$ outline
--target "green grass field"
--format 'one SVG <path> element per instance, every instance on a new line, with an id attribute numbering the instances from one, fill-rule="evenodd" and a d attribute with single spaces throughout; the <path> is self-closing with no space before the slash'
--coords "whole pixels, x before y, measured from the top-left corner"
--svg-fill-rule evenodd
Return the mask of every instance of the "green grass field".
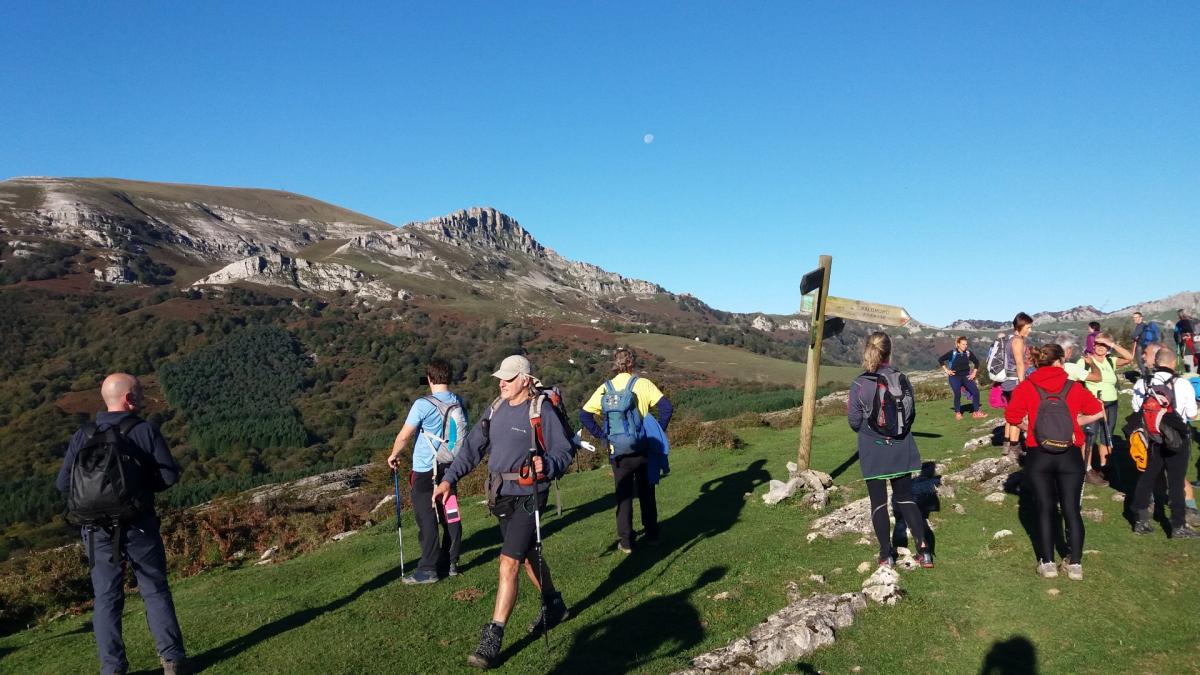
<path id="1" fill-rule="evenodd" d="M 861 562 L 874 560 L 876 546 L 855 544 L 856 536 L 804 542 L 814 512 L 791 503 L 768 507 L 761 500 L 768 478 L 786 477 L 785 463 L 794 457 L 798 432 L 759 428 L 738 430 L 748 446 L 735 452 L 678 448 L 672 456 L 673 473 L 658 488 L 664 545 L 623 555 L 615 550 L 611 479 L 604 469 L 567 477 L 563 482 L 564 515 L 546 520 L 546 554 L 574 617 L 551 632 L 548 654 L 539 638 L 523 634 L 538 605 L 525 581 L 502 651 L 505 672 L 668 672 L 688 667 L 690 657 L 734 640 L 787 603 L 786 584 L 795 580 L 804 592 L 857 590 L 865 576 L 854 571 Z M 901 573 L 907 597 L 896 607 L 870 607 L 827 648 L 780 672 L 978 673 L 987 659 L 1003 656 L 1009 668 L 986 672 L 1095 673 L 1179 673 L 1200 671 L 1196 588 L 1200 542 L 1132 535 L 1110 488 L 1087 487 L 1084 507 L 1101 509 L 1104 522 L 1086 521 L 1085 581 L 1040 580 L 1016 494 L 996 506 L 965 486 L 930 516 L 936 531 L 937 568 Z M 497 527 L 476 500 L 464 500 L 464 575 L 425 587 L 407 587 L 398 582 L 396 533 L 391 521 L 283 564 L 204 573 L 175 583 L 175 598 L 189 653 L 209 673 L 466 673 L 464 662 L 490 612 L 496 585 Z M 16 673 L 93 673 L 97 666 L 87 614 L 0 638 L 0 671 Z M 989 446 L 964 454 L 963 441 L 987 433 L 987 425 L 952 419 L 945 401 L 922 404 L 916 429 L 923 458 L 947 463 L 951 471 L 996 452 Z M 832 473 L 850 457 L 855 439 L 840 417 L 818 420 L 813 467 Z M 124 627 L 133 670 L 152 670 L 158 665 L 139 599 L 131 595 Z M 852 464 L 835 478 L 845 501 L 865 494 L 858 467 Z M 405 518 L 406 560 L 416 558 L 416 530 Z M 1015 534 L 995 541 L 992 534 L 1003 528 Z M 825 575 L 825 586 L 809 580 L 811 573 Z"/>
<path id="2" fill-rule="evenodd" d="M 634 333 L 620 335 L 619 340 L 662 357 L 674 366 L 684 369 L 705 373 L 724 379 L 738 379 L 780 385 L 799 387 L 803 384 L 806 364 L 760 355 L 737 348 L 696 341 L 674 336 L 655 334 Z M 861 368 L 847 366 L 821 365 L 819 379 L 822 384 L 828 382 L 847 383 L 862 372 Z"/>

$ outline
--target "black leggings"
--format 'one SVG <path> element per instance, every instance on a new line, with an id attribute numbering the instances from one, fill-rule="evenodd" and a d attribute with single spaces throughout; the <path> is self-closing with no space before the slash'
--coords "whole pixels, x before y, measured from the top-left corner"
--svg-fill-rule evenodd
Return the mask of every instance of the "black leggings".
<path id="1" fill-rule="evenodd" d="M 926 549 L 923 515 L 913 499 L 911 474 L 907 474 L 891 479 L 895 506 L 899 511 L 919 549 Z M 887 508 L 887 488 L 886 479 L 866 479 L 872 514 L 872 525 L 879 544 L 881 560 L 891 556 L 891 530 Z"/>
<path id="2" fill-rule="evenodd" d="M 1039 448 L 1028 450 L 1025 461 L 1025 473 L 1032 487 L 1036 502 L 1037 514 L 1037 539 L 1040 549 L 1037 553 L 1041 562 L 1054 562 L 1054 524 L 1056 507 L 1061 507 L 1062 516 L 1065 521 L 1069 553 L 1068 562 L 1076 563 L 1080 562 L 1084 542 L 1084 527 L 1081 515 L 1080 501 L 1082 492 L 1084 468 L 1082 455 L 1079 448 L 1072 447 L 1063 452 L 1055 454 Z"/>

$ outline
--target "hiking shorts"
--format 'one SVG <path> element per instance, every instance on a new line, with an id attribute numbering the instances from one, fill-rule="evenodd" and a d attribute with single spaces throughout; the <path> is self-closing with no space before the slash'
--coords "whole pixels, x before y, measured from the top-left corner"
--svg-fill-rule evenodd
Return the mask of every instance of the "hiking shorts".
<path id="1" fill-rule="evenodd" d="M 515 496 L 503 495 L 498 498 L 496 512 L 503 540 L 501 554 L 522 562 L 529 553 L 533 551 L 536 540 L 535 536 L 534 505 L 538 511 L 544 510 L 547 500 L 548 492 L 541 492 L 536 495 Z"/>

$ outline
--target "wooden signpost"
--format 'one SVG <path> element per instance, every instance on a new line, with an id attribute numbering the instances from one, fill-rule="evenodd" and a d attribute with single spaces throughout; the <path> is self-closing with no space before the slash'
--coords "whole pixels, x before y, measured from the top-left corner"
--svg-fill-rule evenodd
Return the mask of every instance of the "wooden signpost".
<path id="1" fill-rule="evenodd" d="M 800 470 L 806 470 L 810 465 L 815 403 L 823 338 L 837 333 L 841 327 L 841 319 L 846 319 L 890 326 L 905 326 L 913 319 L 902 307 L 829 296 L 828 292 L 832 257 L 827 255 L 820 255 L 818 268 L 804 275 L 801 282 L 801 313 L 810 313 L 812 317 L 810 328 L 810 344 L 805 372 L 799 447 L 797 464 Z"/>

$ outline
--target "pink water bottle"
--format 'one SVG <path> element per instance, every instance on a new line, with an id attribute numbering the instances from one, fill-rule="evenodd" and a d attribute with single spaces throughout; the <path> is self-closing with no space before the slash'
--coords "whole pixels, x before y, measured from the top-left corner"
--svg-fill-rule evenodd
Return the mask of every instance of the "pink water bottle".
<path id="1" fill-rule="evenodd" d="M 461 520 L 456 495 L 451 494 L 446 497 L 444 505 L 447 525 L 459 522 Z"/>

